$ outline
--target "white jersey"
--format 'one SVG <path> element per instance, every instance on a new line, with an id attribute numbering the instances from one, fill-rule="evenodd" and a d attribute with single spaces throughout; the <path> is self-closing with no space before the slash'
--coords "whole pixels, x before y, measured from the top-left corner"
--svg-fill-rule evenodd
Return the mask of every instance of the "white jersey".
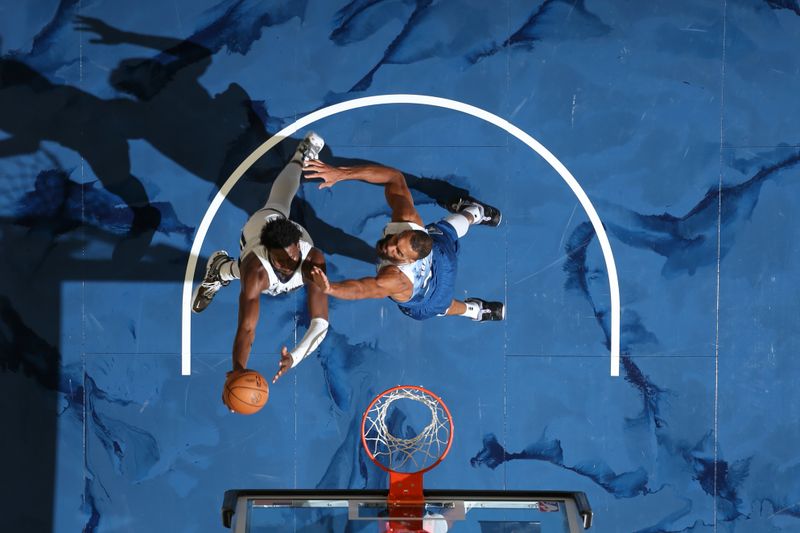
<path id="1" fill-rule="evenodd" d="M 269 209 L 265 214 L 258 212 L 247 222 L 242 233 L 242 249 L 240 255 L 241 260 L 251 253 L 255 254 L 268 274 L 269 284 L 262 294 L 274 296 L 295 290 L 303 286 L 302 265 L 314 245 L 307 231 L 297 223 L 292 222 L 301 232 L 299 243 L 301 259 L 297 269 L 288 280 L 283 281 L 276 273 L 269 260 L 267 250 L 260 242 L 260 231 L 267 222 L 283 216 Z"/>
<path id="2" fill-rule="evenodd" d="M 413 298 L 423 291 L 429 280 L 432 274 L 431 270 L 432 256 L 434 254 L 430 254 L 425 257 L 412 263 L 398 265 L 389 260 L 381 259 L 376 267 L 378 272 L 386 266 L 391 265 L 399 269 L 411 282 L 413 286 L 412 294 L 409 300 Z M 385 227 L 383 233 L 383 237 L 403 232 L 409 230 L 416 230 L 425 232 L 427 234 L 427 230 L 423 227 L 411 222 L 390 222 Z"/>

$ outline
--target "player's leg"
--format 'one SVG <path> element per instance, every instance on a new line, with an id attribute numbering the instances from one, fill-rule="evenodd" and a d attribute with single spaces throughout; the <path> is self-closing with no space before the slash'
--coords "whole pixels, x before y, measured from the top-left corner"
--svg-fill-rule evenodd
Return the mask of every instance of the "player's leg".
<path id="1" fill-rule="evenodd" d="M 279 214 L 288 219 L 292 201 L 299 187 L 303 164 L 306 160 L 316 158 L 324 145 L 323 138 L 310 131 L 299 144 L 289 163 L 283 168 L 272 184 L 266 204 L 249 218 L 242 230 L 240 242 L 240 251 L 249 250 L 256 244 L 267 218 L 272 215 Z"/>
<path id="2" fill-rule="evenodd" d="M 468 312 L 470 311 L 467 305 L 462 301 L 457 300 L 453 299 L 450 306 L 447 310 L 445 314 L 447 316 L 469 316 Z M 470 318 L 474 318 L 478 316 L 477 309 L 474 309 L 474 315 Z"/>
<path id="3" fill-rule="evenodd" d="M 469 213 L 462 214 L 450 214 L 442 220 L 454 228 L 458 240 L 459 239 L 466 235 L 472 223 L 473 219 Z"/>
<path id="4" fill-rule="evenodd" d="M 238 261 L 230 257 L 223 249 L 212 254 L 207 262 L 205 274 L 203 280 L 194 291 L 192 307 L 192 312 L 199 313 L 206 309 L 211 302 L 217 292 L 223 287 L 228 285 L 231 280 L 240 278 Z"/>
<path id="5" fill-rule="evenodd" d="M 454 200 L 448 204 L 448 209 L 454 212 L 441 222 L 433 225 L 439 229 L 443 239 L 451 244 L 448 249 L 452 249 L 453 263 L 458 250 L 458 239 L 466 235 L 471 225 L 479 224 L 497 226 L 500 222 L 502 215 L 496 208 L 467 197 Z M 496 321 L 505 319 L 505 305 L 501 302 L 491 302 L 476 298 L 468 298 L 463 301 L 452 299 L 450 305 L 445 314 L 447 316 L 464 316 L 476 321 Z M 435 232 L 431 234 L 436 239 Z"/>
<path id="6" fill-rule="evenodd" d="M 279 212 L 288 218 L 291 204 L 300 184 L 303 163 L 308 160 L 317 158 L 324 145 L 324 140 L 314 132 L 309 132 L 299 144 L 292 158 L 278 175 L 272 185 L 268 199 L 263 209 L 271 209 Z"/>
<path id="7" fill-rule="evenodd" d="M 447 217 L 447 221 L 451 223 L 455 227 L 454 222 L 460 226 L 456 228 L 460 238 L 465 235 L 470 225 L 484 225 L 495 227 L 499 225 L 502 219 L 502 213 L 496 208 L 473 198 L 468 196 L 464 196 L 455 198 L 444 204 L 445 208 L 452 213 L 463 216 L 467 222 L 466 226 L 456 217 L 452 223 L 451 217 Z"/>
<path id="8" fill-rule="evenodd" d="M 303 163 L 307 160 L 316 158 L 324 145 L 323 138 L 310 131 L 299 144 L 292 158 L 275 179 L 265 206 L 253 215 L 244 226 L 240 239 L 240 252 L 245 249 L 252 240 L 258 239 L 267 214 L 276 212 L 288 218 L 291 203 L 299 187 Z M 195 289 L 192 310 L 197 313 L 202 312 L 210 303 L 217 292 L 235 279 L 240 279 L 239 261 L 230 257 L 224 250 L 216 252 L 209 258 L 203 282 Z"/>
<path id="9" fill-rule="evenodd" d="M 459 211 L 446 217 L 443 221 L 447 223 L 454 228 L 459 239 L 466 235 L 471 225 L 489 225 L 496 226 L 502 217 L 499 211 L 492 207 L 484 204 L 464 201 L 451 204 L 457 207 Z"/>
<path id="10" fill-rule="evenodd" d="M 448 316 L 462 316 L 470 318 L 475 321 L 495 321 L 504 320 L 505 316 L 505 307 L 503 303 L 499 302 L 490 302 L 475 298 L 468 298 L 463 301 L 453 300 L 445 315 Z"/>

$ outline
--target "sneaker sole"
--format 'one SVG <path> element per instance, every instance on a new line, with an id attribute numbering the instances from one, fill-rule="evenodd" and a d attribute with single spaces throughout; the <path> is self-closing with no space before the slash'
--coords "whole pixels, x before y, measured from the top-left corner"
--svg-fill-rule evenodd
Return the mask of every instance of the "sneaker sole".
<path id="1" fill-rule="evenodd" d="M 473 319 L 474 321 L 481 322 L 485 322 L 502 321 L 506 319 L 506 305 L 503 303 L 501 303 L 501 316 L 499 319 L 495 319 L 477 320 Z M 468 302 L 476 302 L 476 301 L 480 302 L 489 303 L 486 301 L 481 299 L 475 298 L 468 298 L 463 301 Z"/>
<path id="2" fill-rule="evenodd" d="M 499 319 L 495 319 L 495 320 L 490 319 L 482 321 L 480 322 L 485 322 L 504 321 L 506 318 L 506 307 L 504 303 L 502 306 L 501 315 Z"/>
<path id="3" fill-rule="evenodd" d="M 492 224 L 484 223 L 478 225 L 486 225 L 491 227 L 495 227 L 499 226 L 502 221 L 503 215 L 502 217 L 502 212 L 501 212 L 495 208 L 492 208 L 497 211 L 498 215 L 498 219 L 496 224 Z"/>
<path id="4" fill-rule="evenodd" d="M 309 157 L 303 159 L 308 160 L 317 159 L 320 153 L 325 146 L 325 142 L 323 138 L 314 132 L 310 132 L 303 140 L 308 142 L 310 147 L 309 152 Z"/>
<path id="5" fill-rule="evenodd" d="M 230 257 L 225 250 L 219 250 L 210 256 L 206 264 L 206 268 L 204 274 L 204 280 L 208 275 L 209 269 L 217 255 L 223 255 Z M 203 309 L 197 310 L 195 308 L 195 303 L 199 295 L 199 292 L 202 287 L 202 281 L 195 289 L 193 292 L 192 301 L 192 312 L 197 314 L 205 310 L 209 306 L 207 305 Z"/>
<path id="6" fill-rule="evenodd" d="M 205 310 L 208 306 L 207 306 L 202 309 L 196 309 L 196 305 L 195 303 L 197 300 L 199 296 L 199 292 L 201 288 L 201 285 L 198 285 L 194 291 L 193 294 L 192 300 L 192 304 L 191 308 L 193 313 L 198 314 Z"/>

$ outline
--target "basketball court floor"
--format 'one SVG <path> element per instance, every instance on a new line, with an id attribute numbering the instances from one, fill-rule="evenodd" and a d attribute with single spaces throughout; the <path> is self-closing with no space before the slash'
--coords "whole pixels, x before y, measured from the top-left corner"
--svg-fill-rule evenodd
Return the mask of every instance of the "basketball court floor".
<path id="1" fill-rule="evenodd" d="M 635 2 L 616 0 L 455 1 L 395 0 L 332 2 L 317 0 L 136 2 L 43 0 L 0 4 L 0 166 L 6 189 L 2 197 L 1 386 L 2 390 L 3 530 L 69 532 L 226 531 L 220 516 L 224 493 L 232 489 L 385 490 L 389 477 L 365 456 L 360 440 L 362 413 L 376 394 L 396 385 L 421 385 L 446 401 L 454 422 L 451 452 L 424 480 L 427 489 L 487 491 L 576 491 L 585 493 L 594 513 L 593 532 L 800 532 L 800 419 L 798 310 L 800 162 L 800 4 L 795 0 L 694 0 Z M 455 193 L 467 193 L 503 210 L 500 227 L 473 227 L 461 243 L 455 296 L 505 301 L 507 320 L 485 324 L 448 316 L 417 323 L 388 300 L 330 301 L 330 331 L 320 348 L 270 388 L 269 404 L 252 416 L 232 415 L 220 401 L 237 321 L 238 282 L 222 290 L 205 313 L 190 315 L 187 298 L 212 252 L 237 252 L 242 224 L 265 201 L 271 182 L 309 129 L 327 140 L 320 159 L 335 165 L 375 162 L 402 170 L 425 223 L 448 214 L 438 203 Z M 382 189 L 355 181 L 324 190 L 306 181 L 295 199 L 293 215 L 325 253 L 331 280 L 374 275 L 372 248 L 389 216 Z M 309 322 L 303 290 L 263 299 L 250 367 L 270 377 L 277 371 L 280 349 L 301 339 Z M 155 217 L 160 222 L 151 242 L 130 235 Z"/>

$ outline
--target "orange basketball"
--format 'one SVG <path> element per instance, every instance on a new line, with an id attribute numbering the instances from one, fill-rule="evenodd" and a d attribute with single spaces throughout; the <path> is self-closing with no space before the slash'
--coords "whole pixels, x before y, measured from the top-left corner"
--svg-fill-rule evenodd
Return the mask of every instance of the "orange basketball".
<path id="1" fill-rule="evenodd" d="M 267 402 L 269 394 L 269 390 L 268 383 L 259 372 L 252 370 L 245 370 L 244 372 L 230 377 L 226 382 L 223 394 L 223 398 L 226 405 L 235 412 L 241 414 L 253 414 L 259 411 Z"/>

